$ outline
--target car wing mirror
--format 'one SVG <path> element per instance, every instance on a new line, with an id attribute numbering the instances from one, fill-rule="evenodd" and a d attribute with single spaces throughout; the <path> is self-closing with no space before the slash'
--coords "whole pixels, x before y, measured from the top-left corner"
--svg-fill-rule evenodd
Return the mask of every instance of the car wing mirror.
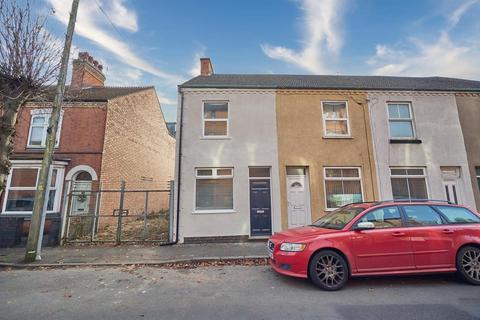
<path id="1" fill-rule="evenodd" d="M 355 230 L 368 230 L 375 229 L 375 227 L 374 223 L 370 222 L 359 222 L 356 227 Z"/>

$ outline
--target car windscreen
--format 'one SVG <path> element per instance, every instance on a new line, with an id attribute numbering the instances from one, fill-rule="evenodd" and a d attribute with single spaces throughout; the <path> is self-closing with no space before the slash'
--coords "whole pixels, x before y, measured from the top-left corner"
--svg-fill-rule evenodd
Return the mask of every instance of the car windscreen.
<path id="1" fill-rule="evenodd" d="M 312 225 L 318 227 L 330 229 L 335 229 L 339 230 L 342 229 L 359 214 L 365 210 L 365 208 L 349 206 L 343 207 L 329 213 L 313 223 Z"/>

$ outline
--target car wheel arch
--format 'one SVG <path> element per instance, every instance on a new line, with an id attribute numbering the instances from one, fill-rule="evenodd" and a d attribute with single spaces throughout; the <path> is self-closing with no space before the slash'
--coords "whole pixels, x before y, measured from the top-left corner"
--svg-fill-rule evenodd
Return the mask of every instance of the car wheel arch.
<path id="1" fill-rule="evenodd" d="M 480 249 L 480 243 L 470 242 L 472 243 L 465 243 L 458 247 L 456 251 L 455 258 L 456 259 L 459 253 L 463 248 L 468 246 L 475 247 Z"/>
<path id="2" fill-rule="evenodd" d="M 310 264 L 314 256 L 319 252 L 328 250 L 333 251 L 340 255 L 346 262 L 348 267 L 349 275 L 348 273 L 349 277 L 352 275 L 352 267 L 350 262 L 347 256 L 344 252 L 337 248 L 333 247 L 322 247 L 312 252 L 312 253 L 309 258 L 309 260 L 307 266 L 307 275 L 309 279 L 310 277 L 310 275 L 308 266 L 310 266 Z"/>

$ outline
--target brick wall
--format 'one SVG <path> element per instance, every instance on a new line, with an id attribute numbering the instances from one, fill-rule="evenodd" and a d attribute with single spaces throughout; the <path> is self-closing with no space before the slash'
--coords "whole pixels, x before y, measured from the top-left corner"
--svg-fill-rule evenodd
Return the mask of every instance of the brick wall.
<path id="1" fill-rule="evenodd" d="M 100 178 L 106 115 L 107 115 L 106 102 L 100 103 L 88 103 L 73 103 L 65 105 L 61 130 L 59 147 L 55 150 L 54 159 L 65 161 L 69 164 L 65 167 L 65 175 L 73 168 L 78 165 L 87 165 L 93 168 Z M 43 149 L 27 148 L 32 109 L 40 108 L 50 108 L 51 104 L 42 105 L 29 103 L 20 110 L 16 128 L 15 145 L 13 159 L 24 159 L 41 160 L 43 153 Z M 24 244 L 26 237 L 21 227 L 30 220 L 30 215 L 8 216 L 0 214 L 0 247 L 5 247 Z M 60 226 L 60 218 L 59 214 L 47 216 L 47 224 L 51 225 L 44 240 L 46 245 L 54 245 L 58 243 L 58 234 Z M 97 189 L 100 181 L 93 181 L 92 186 L 93 190 Z M 0 199 L 0 209 L 3 205 L 3 199 Z"/>
<path id="2" fill-rule="evenodd" d="M 108 106 L 103 155 L 101 184 L 103 189 L 119 189 L 121 180 L 125 180 L 127 189 L 165 189 L 168 185 L 168 181 L 173 179 L 174 165 L 175 140 L 169 133 L 154 89 L 150 88 L 140 92 L 111 100 Z M 102 200 L 100 209 L 102 214 L 110 214 L 114 208 L 118 208 L 118 194 L 102 194 Z M 144 194 L 136 196 L 130 194 L 126 199 L 125 208 L 129 209 L 136 208 L 143 208 L 144 202 Z M 150 207 L 148 211 L 168 208 L 168 197 L 162 195 L 160 201 L 155 201 L 155 205 Z"/>

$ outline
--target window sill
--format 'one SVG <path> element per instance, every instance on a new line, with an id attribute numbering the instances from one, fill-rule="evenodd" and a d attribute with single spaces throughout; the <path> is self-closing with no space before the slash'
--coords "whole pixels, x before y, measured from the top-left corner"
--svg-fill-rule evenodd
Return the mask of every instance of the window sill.
<path id="1" fill-rule="evenodd" d="M 224 210 L 196 210 L 192 211 L 192 214 L 228 214 L 237 213 L 237 211 L 233 209 L 228 209 Z"/>
<path id="2" fill-rule="evenodd" d="M 339 208 L 328 208 L 324 209 L 324 211 L 329 212 L 337 210 Z"/>
<path id="3" fill-rule="evenodd" d="M 28 146 L 27 145 L 26 150 L 43 150 L 47 147 L 45 146 Z M 53 147 L 56 149 L 57 149 L 60 147 L 58 146 Z"/>
<path id="4" fill-rule="evenodd" d="M 324 139 L 353 139 L 353 137 L 351 136 L 325 136 L 325 135 L 321 137 Z"/>
<path id="5" fill-rule="evenodd" d="M 390 139 L 390 143 L 393 144 L 421 144 L 422 142 L 422 140 L 418 139 Z"/>
<path id="6" fill-rule="evenodd" d="M 203 136 L 205 137 L 201 137 L 200 140 L 231 140 L 231 137 L 227 136 L 217 136 L 219 137 L 213 136 Z"/>

